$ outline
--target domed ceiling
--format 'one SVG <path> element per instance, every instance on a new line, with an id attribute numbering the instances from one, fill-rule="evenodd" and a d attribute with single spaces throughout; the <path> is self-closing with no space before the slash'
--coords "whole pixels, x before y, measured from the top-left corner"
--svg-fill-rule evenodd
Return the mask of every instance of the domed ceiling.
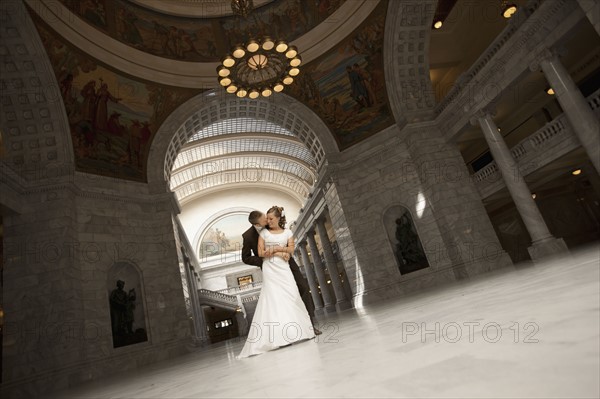
<path id="1" fill-rule="evenodd" d="M 317 26 L 337 10 L 345 0 L 310 1 L 288 0 L 273 1 L 253 10 L 247 18 L 231 15 L 209 18 L 205 15 L 215 15 L 227 13 L 231 14 L 231 2 L 222 1 L 212 2 L 186 1 L 142 1 L 134 2 L 123 0 L 104 1 L 96 0 L 59 0 L 72 12 L 102 32 L 129 46 L 156 56 L 177 60 L 192 62 L 218 62 L 235 44 L 242 43 L 250 37 L 260 37 L 266 35 L 291 42 Z M 185 10 L 199 17 L 188 17 L 180 15 L 169 15 L 168 10 L 178 4 L 180 13 Z"/>
<path id="2" fill-rule="evenodd" d="M 158 0 L 61 0 L 57 3 L 46 0 L 25 0 L 53 66 L 71 128 L 77 168 L 81 171 L 146 182 L 147 158 L 154 134 L 170 114 L 189 99 L 207 90 L 216 90 L 228 96 L 218 85 L 215 69 L 220 58 L 229 52 L 232 46 L 254 36 L 266 35 L 287 40 L 298 47 L 304 60 L 300 75 L 284 92 L 308 106 L 326 123 L 338 144 L 339 149 L 343 150 L 395 123 L 388 106 L 383 67 L 383 39 L 388 1 L 369 0 L 297 0 L 255 1 L 255 9 L 245 18 L 231 15 L 230 1 Z M 303 184 L 303 194 L 308 188 Z"/>

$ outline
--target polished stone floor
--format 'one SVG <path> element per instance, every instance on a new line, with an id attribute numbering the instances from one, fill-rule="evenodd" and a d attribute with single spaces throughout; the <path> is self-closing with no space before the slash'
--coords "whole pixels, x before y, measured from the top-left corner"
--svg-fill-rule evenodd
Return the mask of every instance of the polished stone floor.
<path id="1" fill-rule="evenodd" d="M 243 346 L 243 341 L 230 341 L 108 380 L 94 382 L 53 396 L 64 398 L 194 398 L 217 397 L 225 398 L 334 397 L 452 397 L 477 398 L 534 397 L 538 398 L 599 397 L 600 247 L 592 247 L 566 260 L 555 260 L 536 265 L 523 265 L 485 275 L 478 278 L 411 296 L 384 302 L 321 319 L 324 334 L 314 341 L 307 341 L 241 361 L 235 358 Z"/>

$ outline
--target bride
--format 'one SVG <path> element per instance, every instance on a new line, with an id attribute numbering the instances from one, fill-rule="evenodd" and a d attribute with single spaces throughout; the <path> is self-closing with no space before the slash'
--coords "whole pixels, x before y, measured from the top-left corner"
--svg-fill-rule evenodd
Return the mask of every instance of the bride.
<path id="1" fill-rule="evenodd" d="M 260 233 L 258 245 L 258 255 L 263 258 L 263 283 L 259 298 L 246 342 L 239 356 L 241 358 L 257 355 L 299 341 L 315 337 L 313 327 L 305 305 L 300 296 L 297 285 L 289 266 L 288 261 L 294 250 L 294 240 L 292 232 L 285 228 L 286 221 L 283 207 L 274 206 L 267 211 L 268 231 L 265 227 Z"/>

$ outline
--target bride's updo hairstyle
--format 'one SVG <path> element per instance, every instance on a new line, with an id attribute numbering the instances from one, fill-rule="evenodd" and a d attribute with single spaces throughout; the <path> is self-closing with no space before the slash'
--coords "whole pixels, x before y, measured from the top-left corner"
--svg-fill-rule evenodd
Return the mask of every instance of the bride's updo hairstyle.
<path id="1" fill-rule="evenodd" d="M 285 212 L 283 207 L 273 206 L 267 211 L 267 215 L 271 213 L 275 216 L 279 218 L 278 226 L 282 228 L 282 229 L 285 228 L 286 221 Z"/>

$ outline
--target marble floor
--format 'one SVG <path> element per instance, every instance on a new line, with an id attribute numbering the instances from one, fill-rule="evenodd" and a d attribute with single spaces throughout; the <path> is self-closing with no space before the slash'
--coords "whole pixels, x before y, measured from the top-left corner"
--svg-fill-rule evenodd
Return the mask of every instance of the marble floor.
<path id="1" fill-rule="evenodd" d="M 600 247 L 591 247 L 565 260 L 556 259 L 535 265 L 523 265 L 498 271 L 463 282 L 321 318 L 324 334 L 313 341 L 307 341 L 248 359 L 235 360 L 243 345 L 239 340 L 220 343 L 178 358 L 113 378 L 94 382 L 50 396 L 54 398 L 186 398 L 375 397 L 414 397 L 475 398 L 534 397 L 538 398 L 599 397 L 600 353 L 600 280 L 599 271 Z"/>

